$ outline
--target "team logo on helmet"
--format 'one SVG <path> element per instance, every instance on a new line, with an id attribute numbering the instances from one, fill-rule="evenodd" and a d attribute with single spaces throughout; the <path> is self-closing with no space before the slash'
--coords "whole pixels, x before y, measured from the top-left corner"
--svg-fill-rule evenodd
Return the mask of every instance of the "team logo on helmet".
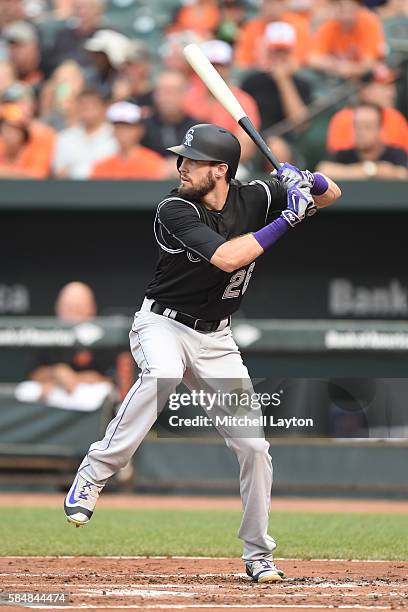
<path id="1" fill-rule="evenodd" d="M 184 146 L 191 146 L 194 136 L 194 129 L 192 128 L 190 128 L 187 132 L 185 136 Z"/>

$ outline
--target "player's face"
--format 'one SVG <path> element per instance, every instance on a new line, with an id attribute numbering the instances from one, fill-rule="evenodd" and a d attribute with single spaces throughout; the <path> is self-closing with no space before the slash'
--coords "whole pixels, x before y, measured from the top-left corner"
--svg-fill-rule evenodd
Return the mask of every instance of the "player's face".
<path id="1" fill-rule="evenodd" d="M 214 176 L 214 172 L 215 166 L 205 161 L 200 161 L 184 158 L 179 168 L 180 178 L 180 184 L 178 190 L 180 194 L 195 200 L 200 200 L 216 187 L 216 182 Z"/>

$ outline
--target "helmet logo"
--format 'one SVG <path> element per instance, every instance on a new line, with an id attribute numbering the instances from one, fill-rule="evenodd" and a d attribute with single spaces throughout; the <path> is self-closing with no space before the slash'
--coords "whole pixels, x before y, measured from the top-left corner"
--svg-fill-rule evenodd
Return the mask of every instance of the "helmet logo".
<path id="1" fill-rule="evenodd" d="M 194 128 L 190 128 L 187 132 L 185 136 L 184 146 L 191 146 L 192 141 L 194 137 Z"/>

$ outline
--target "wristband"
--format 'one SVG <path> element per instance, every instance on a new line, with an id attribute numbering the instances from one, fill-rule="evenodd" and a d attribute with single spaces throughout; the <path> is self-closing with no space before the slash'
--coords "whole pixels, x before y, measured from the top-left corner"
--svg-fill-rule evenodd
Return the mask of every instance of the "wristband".
<path id="1" fill-rule="evenodd" d="M 289 226 L 286 220 L 282 217 L 278 217 L 278 218 L 266 226 L 257 231 L 252 234 L 259 244 L 265 250 L 272 246 L 276 242 L 277 242 L 284 233 L 288 230 Z"/>
<path id="2" fill-rule="evenodd" d="M 329 186 L 327 179 L 320 173 L 315 173 L 313 174 L 314 180 L 313 186 L 312 186 L 310 191 L 311 195 L 315 195 L 317 196 L 321 195 L 326 192 Z"/>

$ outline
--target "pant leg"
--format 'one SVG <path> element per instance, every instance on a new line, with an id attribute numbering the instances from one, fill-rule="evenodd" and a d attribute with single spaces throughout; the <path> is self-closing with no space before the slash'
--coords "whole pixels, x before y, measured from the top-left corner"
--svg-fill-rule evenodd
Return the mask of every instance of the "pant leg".
<path id="1" fill-rule="evenodd" d="M 261 410 L 251 411 L 245 410 L 248 416 L 254 423 L 243 428 L 218 425 L 217 428 L 225 440 L 227 446 L 235 452 L 240 466 L 240 489 L 243 511 L 243 516 L 238 535 L 244 542 L 243 560 L 254 560 L 271 556 L 277 544 L 267 533 L 268 528 L 272 479 L 272 462 L 269 453 L 269 443 L 265 440 L 263 428 L 258 422 L 262 414 Z M 193 369 L 193 373 L 200 387 L 207 391 L 212 387 L 223 392 L 234 391 L 240 386 L 251 394 L 253 390 L 249 375 L 229 328 L 226 330 L 208 335 L 206 344 L 202 348 L 197 357 Z M 230 408 L 225 403 L 220 407 L 207 413 L 211 416 L 218 414 L 238 414 L 234 407 Z"/>
<path id="2" fill-rule="evenodd" d="M 168 398 L 182 379 L 185 368 L 183 349 L 176 332 L 168 323 L 164 317 L 148 312 L 139 311 L 136 316 L 129 336 L 132 354 L 141 370 L 139 377 L 126 396 L 116 415 L 108 425 L 103 439 L 92 444 L 79 469 L 82 475 L 95 484 L 104 485 L 107 479 L 128 463 L 154 423 Z"/>

